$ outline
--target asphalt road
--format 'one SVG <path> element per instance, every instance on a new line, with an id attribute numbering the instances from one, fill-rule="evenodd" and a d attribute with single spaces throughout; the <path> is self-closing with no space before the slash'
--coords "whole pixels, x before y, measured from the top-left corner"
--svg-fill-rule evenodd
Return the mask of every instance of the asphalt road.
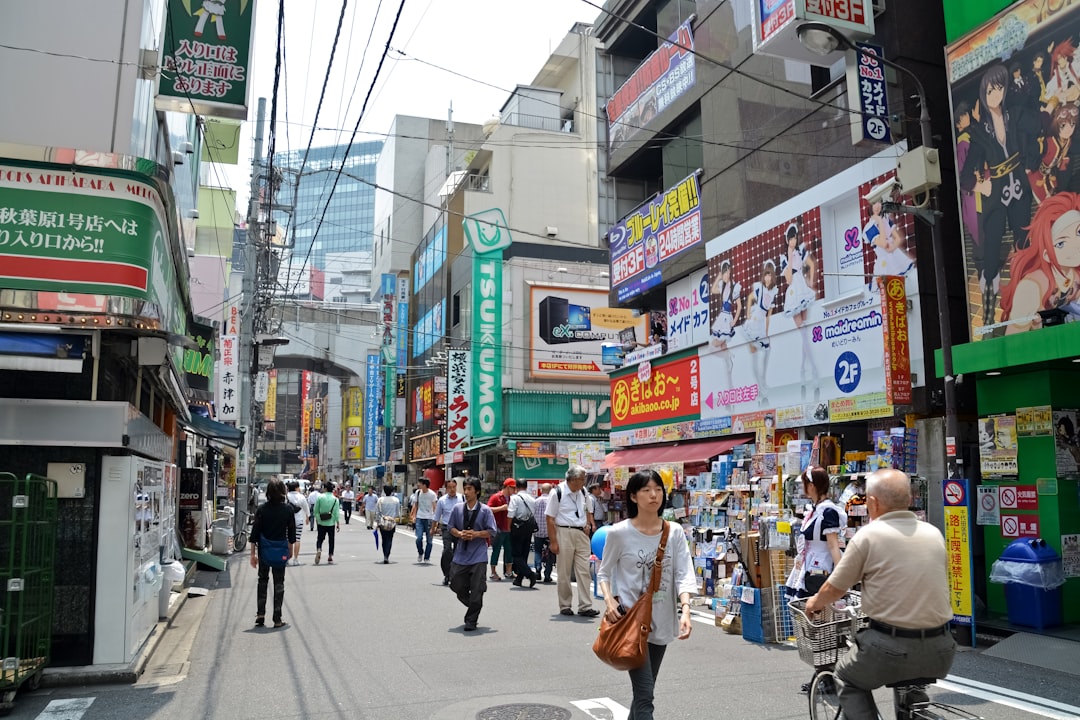
<path id="1" fill-rule="evenodd" d="M 598 621 L 559 615 L 554 585 L 519 590 L 506 581 L 489 584 L 478 633 L 462 632 L 463 608 L 441 581 L 436 544 L 431 564 L 419 564 L 410 531 L 399 528 L 390 565 L 383 565 L 371 532 L 355 521 L 340 532 L 334 565 L 313 565 L 314 534 L 304 532 L 302 567 L 287 569 L 284 629 L 254 628 L 256 574 L 244 554 L 231 557 L 227 572 L 201 575 L 214 581 L 207 597 L 188 599 L 136 685 L 56 688 L 19 694 L 12 717 L 45 720 L 225 719 L 502 720 L 623 720 L 632 697 L 627 677 L 602 665 L 590 652 Z M 807 700 L 798 687 L 811 676 L 793 647 L 750 643 L 721 631 L 704 614 L 689 639 L 670 647 L 657 683 L 657 718 L 776 720 L 807 717 Z M 968 649 L 958 657 L 950 683 L 932 689 L 932 696 L 990 720 L 1080 717 L 1077 676 L 989 658 Z M 885 705 L 889 693 L 882 691 L 878 702 Z"/>

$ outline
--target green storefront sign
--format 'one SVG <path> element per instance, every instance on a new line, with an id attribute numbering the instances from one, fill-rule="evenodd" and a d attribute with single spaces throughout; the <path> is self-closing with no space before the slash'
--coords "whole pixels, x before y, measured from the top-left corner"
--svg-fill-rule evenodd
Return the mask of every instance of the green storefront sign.
<path id="1" fill-rule="evenodd" d="M 213 326 L 196 322 L 192 324 L 188 337 L 196 347 L 184 349 L 183 366 L 188 387 L 194 390 L 210 391 L 213 387 L 214 349 L 217 333 Z"/>
<path id="2" fill-rule="evenodd" d="M 471 435 L 473 440 L 498 437 L 502 431 L 502 377 L 503 273 L 502 250 L 511 244 L 511 235 L 501 210 L 494 209 L 463 218 L 463 228 L 474 250 L 472 282 L 473 306 L 472 344 L 471 348 L 472 402 Z"/>
<path id="3" fill-rule="evenodd" d="M 571 440 L 578 439 L 584 440 L 607 439 L 611 429 L 610 396 L 599 393 L 569 393 L 515 390 L 511 389 L 505 392 L 505 421 L 504 432 L 506 436 L 522 440 L 542 440 L 555 438 Z"/>
<path id="4" fill-rule="evenodd" d="M 254 13 L 254 0 L 169 0 L 157 104 L 158 110 L 170 110 L 243 120 L 247 118 L 248 74 Z"/>

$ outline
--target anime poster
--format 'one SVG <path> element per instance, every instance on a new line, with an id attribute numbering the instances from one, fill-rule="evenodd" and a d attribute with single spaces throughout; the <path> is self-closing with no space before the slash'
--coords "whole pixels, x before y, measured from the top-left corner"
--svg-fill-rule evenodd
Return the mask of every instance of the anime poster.
<path id="1" fill-rule="evenodd" d="M 1078 437 L 1078 416 L 1080 412 L 1074 409 L 1053 410 L 1053 423 L 1057 472 L 1060 478 L 1075 478 L 1080 477 L 1080 437 Z"/>
<path id="2" fill-rule="evenodd" d="M 1022 0 L 947 48 L 947 60 L 955 138 L 970 325 L 973 340 L 1032 330 L 1076 319 L 1080 314 L 1080 144 L 1073 140 L 1080 112 L 1080 57 L 1075 46 L 1080 35 L 1080 4 L 1048 3 L 1043 0 Z"/>
<path id="3" fill-rule="evenodd" d="M 1017 455 L 1016 417 L 1011 414 L 979 418 L 978 429 L 980 453 L 980 467 L 983 477 L 993 477 L 1014 476 L 1018 474 Z"/>
<path id="4" fill-rule="evenodd" d="M 860 203 L 861 232 L 856 235 L 851 228 L 846 231 L 844 241 L 844 252 L 840 257 L 839 272 L 844 273 L 855 271 L 857 264 L 853 261 L 861 255 L 864 274 L 872 291 L 877 291 L 870 278 L 889 275 L 906 277 L 905 285 L 909 294 L 916 294 L 918 290 L 914 225 L 915 219 L 911 213 L 883 213 L 881 200 L 870 204 L 865 198 L 871 189 L 884 183 L 896 174 L 891 172 L 860 185 L 858 192 Z"/>

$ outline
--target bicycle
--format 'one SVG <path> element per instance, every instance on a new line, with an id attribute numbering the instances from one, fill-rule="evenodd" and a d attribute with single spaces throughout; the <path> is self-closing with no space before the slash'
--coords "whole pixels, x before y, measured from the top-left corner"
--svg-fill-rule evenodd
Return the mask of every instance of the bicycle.
<path id="1" fill-rule="evenodd" d="M 245 549 L 248 541 L 250 529 L 252 522 L 252 516 L 244 510 L 238 510 L 237 520 L 241 520 L 243 515 L 248 519 L 243 522 L 237 522 L 233 524 L 239 526 L 234 529 L 233 542 L 233 548 L 235 552 L 240 552 Z"/>
<path id="2" fill-rule="evenodd" d="M 833 669 L 841 653 L 847 651 L 856 632 L 868 626 L 870 620 L 861 610 L 861 597 L 858 592 L 849 591 L 843 600 L 811 618 L 805 611 L 806 598 L 792 599 L 789 603 L 800 659 L 814 667 L 814 676 L 810 683 L 809 708 L 811 720 L 842 720 L 843 715 L 838 696 L 839 681 Z M 912 678 L 885 685 L 893 691 L 895 720 L 983 720 L 978 716 L 947 704 L 930 701 L 926 688 L 936 683 L 936 678 Z"/>

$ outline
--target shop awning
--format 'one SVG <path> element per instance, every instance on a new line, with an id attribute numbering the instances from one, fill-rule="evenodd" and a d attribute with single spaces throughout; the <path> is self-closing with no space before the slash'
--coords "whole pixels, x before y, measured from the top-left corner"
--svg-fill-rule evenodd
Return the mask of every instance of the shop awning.
<path id="1" fill-rule="evenodd" d="M 618 450 L 611 452 L 605 457 L 604 468 L 622 467 L 671 462 L 691 463 L 708 461 L 712 457 L 725 453 L 737 446 L 750 441 L 750 437 L 732 438 L 711 440 L 682 442 L 669 445 L 660 445 Z"/>
<path id="2" fill-rule="evenodd" d="M 206 417 L 193 413 L 189 421 L 184 423 L 194 432 L 206 438 L 216 440 L 232 447 L 239 447 L 243 440 L 243 435 L 242 431 L 232 426 L 212 420 Z"/>
<path id="3" fill-rule="evenodd" d="M 473 453 L 480 450 L 496 445 L 500 440 L 496 438 L 491 439 L 481 440 L 461 449 L 467 454 Z"/>

